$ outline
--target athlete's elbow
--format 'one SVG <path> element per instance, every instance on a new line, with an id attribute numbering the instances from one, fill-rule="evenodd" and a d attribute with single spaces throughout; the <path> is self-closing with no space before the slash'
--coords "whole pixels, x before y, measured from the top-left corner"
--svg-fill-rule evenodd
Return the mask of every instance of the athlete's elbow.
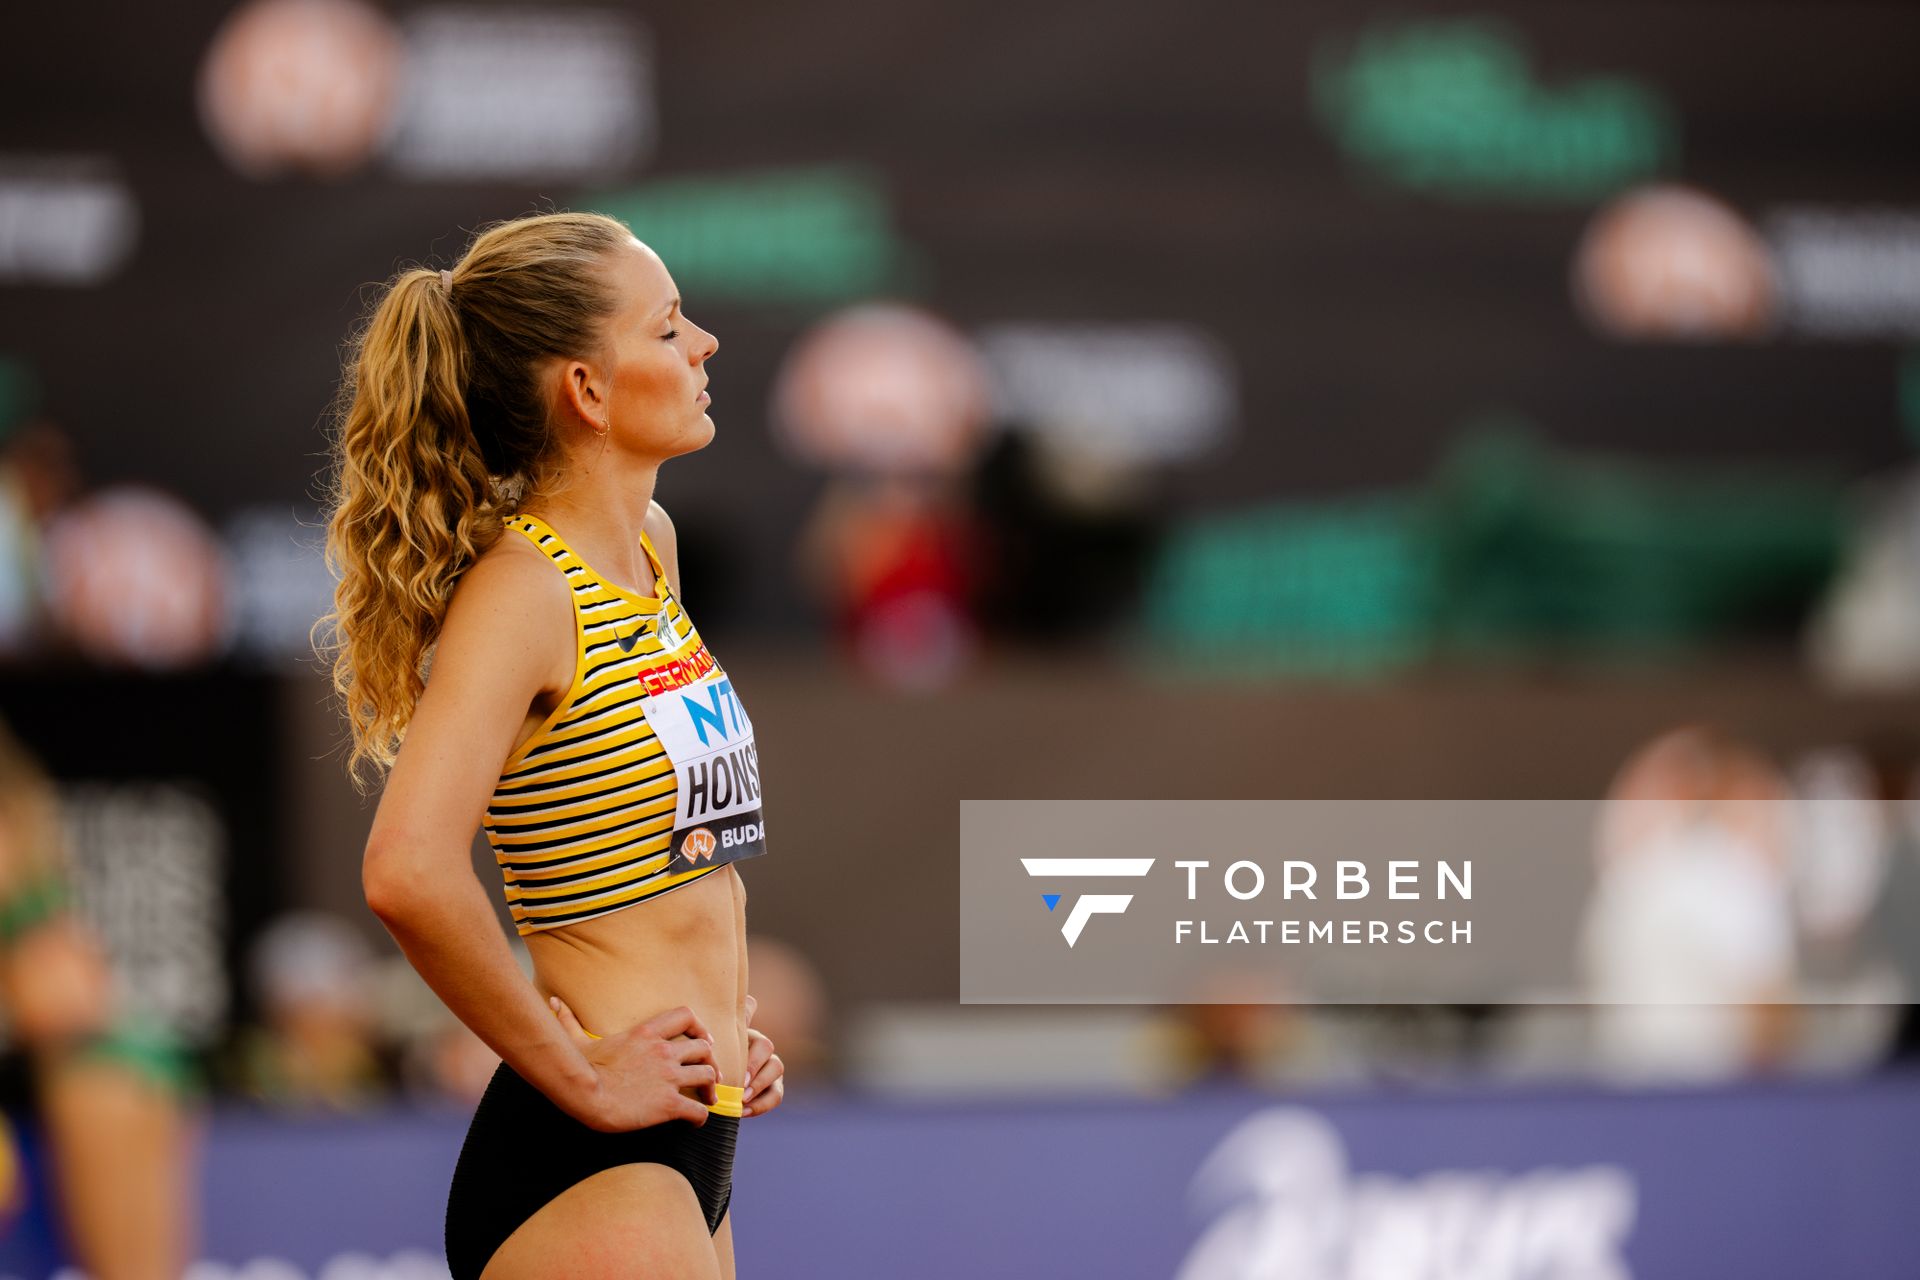
<path id="1" fill-rule="evenodd" d="M 375 835 L 368 843 L 362 862 L 362 890 L 367 906 L 380 919 L 389 923 L 411 913 L 420 899 L 423 885 L 417 866 L 417 851 L 409 843 Z"/>
<path id="2" fill-rule="evenodd" d="M 401 911 L 400 900 L 394 891 L 383 883 L 378 884 L 363 878 L 363 895 L 367 906 L 372 913 L 384 922 L 391 922 Z"/>
<path id="3" fill-rule="evenodd" d="M 363 896 L 368 908 L 378 917 L 384 921 L 392 919 L 404 909 L 405 896 L 402 887 L 395 878 L 384 873 L 375 873 L 370 862 L 363 866 L 362 882 Z"/>

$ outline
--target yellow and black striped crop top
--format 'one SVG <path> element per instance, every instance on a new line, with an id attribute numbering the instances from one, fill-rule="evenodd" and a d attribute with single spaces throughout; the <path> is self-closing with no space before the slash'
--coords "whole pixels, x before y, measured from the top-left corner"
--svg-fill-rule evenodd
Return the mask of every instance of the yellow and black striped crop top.
<path id="1" fill-rule="evenodd" d="M 485 813 L 484 830 L 505 878 L 508 904 L 520 935 L 607 915 L 701 878 L 727 863 L 765 852 L 758 763 L 751 725 L 729 680 L 673 594 L 655 550 L 643 533 L 641 541 L 654 574 L 653 595 L 641 596 L 606 582 L 539 518 L 516 514 L 505 523 L 547 555 L 570 584 L 577 642 L 573 684 L 531 736 L 508 756 Z"/>

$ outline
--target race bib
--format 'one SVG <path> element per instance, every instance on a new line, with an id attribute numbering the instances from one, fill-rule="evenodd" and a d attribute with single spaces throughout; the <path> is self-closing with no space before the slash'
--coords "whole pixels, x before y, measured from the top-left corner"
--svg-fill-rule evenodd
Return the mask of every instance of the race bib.
<path id="1" fill-rule="evenodd" d="M 641 708 L 674 767 L 678 796 L 669 870 L 670 874 L 728 863 L 766 852 L 757 756 L 752 725 L 725 672 L 718 669 L 695 681 L 642 699 Z"/>

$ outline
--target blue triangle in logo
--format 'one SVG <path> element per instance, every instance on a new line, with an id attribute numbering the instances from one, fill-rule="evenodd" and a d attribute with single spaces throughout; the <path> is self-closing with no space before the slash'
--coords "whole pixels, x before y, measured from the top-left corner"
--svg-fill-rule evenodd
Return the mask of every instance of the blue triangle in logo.
<path id="1" fill-rule="evenodd" d="M 1050 913 L 1056 908 L 1061 896 L 1060 894 L 1043 894 L 1042 896 Z"/>

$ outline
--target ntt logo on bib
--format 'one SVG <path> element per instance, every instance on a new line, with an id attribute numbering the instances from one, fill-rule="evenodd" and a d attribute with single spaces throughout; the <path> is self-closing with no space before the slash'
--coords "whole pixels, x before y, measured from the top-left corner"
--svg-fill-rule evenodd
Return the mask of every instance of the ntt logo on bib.
<path id="1" fill-rule="evenodd" d="M 1095 877 L 1143 877 L 1150 871 L 1155 859 L 1103 858 L 1021 858 L 1029 876 L 1044 879 Z M 1076 944 L 1088 920 L 1095 914 L 1121 914 L 1130 906 L 1133 895 L 1085 894 L 1076 899 L 1060 929 L 1070 948 Z M 1042 898 L 1050 913 L 1056 909 L 1062 896 L 1058 893 L 1042 893 Z"/>

